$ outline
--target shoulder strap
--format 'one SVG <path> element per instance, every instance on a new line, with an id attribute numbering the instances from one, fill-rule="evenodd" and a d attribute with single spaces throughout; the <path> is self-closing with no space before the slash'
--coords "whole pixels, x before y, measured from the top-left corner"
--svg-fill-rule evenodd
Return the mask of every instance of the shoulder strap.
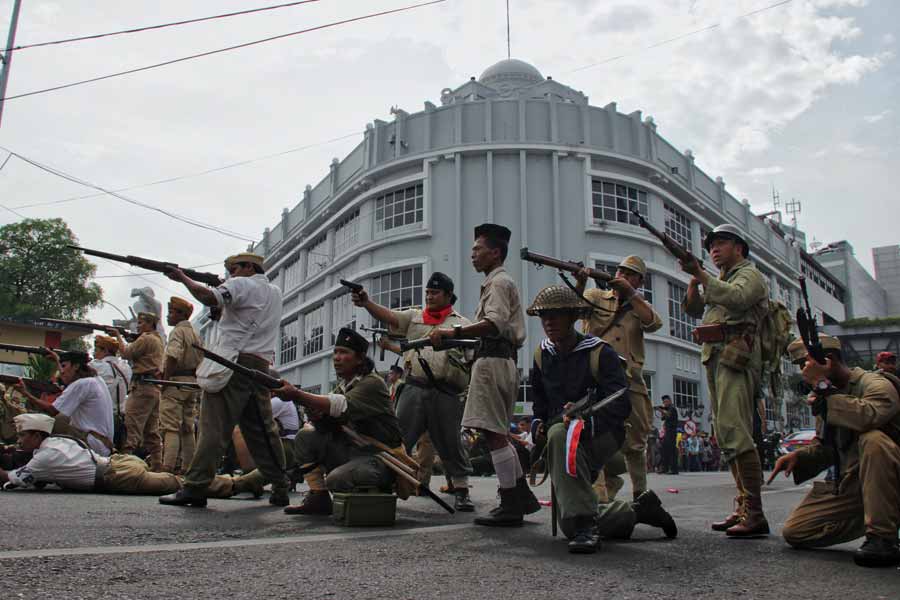
<path id="1" fill-rule="evenodd" d="M 619 306 L 615 313 L 613 318 L 610 322 L 597 336 L 597 337 L 601 338 L 623 319 L 628 312 L 633 309 L 633 305 L 629 301 Z"/>
<path id="2" fill-rule="evenodd" d="M 601 354 L 606 342 L 601 340 L 601 343 L 591 350 L 590 355 L 589 362 L 591 374 L 594 381 L 599 384 L 600 382 L 599 378 Z"/>
<path id="3" fill-rule="evenodd" d="M 542 369 L 542 358 L 543 350 L 540 344 L 535 348 L 534 355 L 534 361 L 536 365 L 539 369 Z"/>

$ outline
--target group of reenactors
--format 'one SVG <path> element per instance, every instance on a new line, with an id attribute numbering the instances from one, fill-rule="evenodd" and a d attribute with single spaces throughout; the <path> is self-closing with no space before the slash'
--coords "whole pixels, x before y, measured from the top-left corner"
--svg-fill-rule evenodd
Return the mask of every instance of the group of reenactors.
<path id="1" fill-rule="evenodd" d="M 128 435 L 121 454 L 110 455 L 106 430 L 87 431 L 83 441 L 48 436 L 55 426 L 51 416 L 18 416 L 21 443 L 35 450 L 31 465 L 0 474 L 0 481 L 22 486 L 54 480 L 47 475 L 48 453 L 60 445 L 81 443 L 83 489 L 160 494 L 163 505 L 205 506 L 208 499 L 271 487 L 270 502 L 297 516 L 332 513 L 332 493 L 371 490 L 409 495 L 390 458 L 405 463 L 425 434 L 442 461 L 457 511 L 477 510 L 469 494 L 470 459 L 461 443 L 460 428 L 475 431 L 485 442 L 497 477 L 499 504 L 473 521 L 484 526 L 522 526 L 524 517 L 541 509 L 509 434 L 519 387 L 518 356 L 526 338 L 525 315 L 539 318 L 546 337 L 533 348 L 531 371 L 534 416 L 532 438 L 551 484 L 554 524 L 564 532 L 570 553 L 596 553 L 601 538 L 628 539 L 637 523 L 660 528 L 669 539 L 677 536 L 676 523 L 647 484 L 646 443 L 654 413 L 643 378 L 644 334 L 660 329 L 661 319 L 640 292 L 648 269 L 640 256 L 626 256 L 607 285 L 585 290 L 590 270 L 578 272 L 577 283 L 543 288 L 525 309 L 515 282 L 505 268 L 511 231 L 490 222 L 475 228 L 471 264 L 484 277 L 472 320 L 455 311 L 454 281 L 440 272 L 427 279 L 424 308 L 395 310 L 376 304 L 363 289 L 352 291 L 352 301 L 400 338 L 429 338 L 430 346 L 407 351 L 389 389 L 368 354 L 369 342 L 352 328 L 339 330 L 332 354 L 337 386 L 327 394 L 310 393 L 282 380 L 280 389 L 271 390 L 190 350 L 199 341 L 187 321 L 190 303 L 173 298 L 168 322 L 175 327 L 165 349 L 150 315 L 139 316 L 141 336 L 133 343 L 99 337 L 96 347 L 131 361 L 131 385 L 124 409 Z M 812 445 L 779 459 L 772 474 L 793 474 L 797 484 L 836 464 L 839 470 L 833 490 L 818 483 L 789 517 L 782 533 L 788 543 L 800 547 L 829 546 L 865 535 L 866 541 L 854 556 L 858 565 L 877 566 L 900 563 L 897 536 L 900 516 L 900 383 L 883 373 L 847 368 L 837 339 L 821 335 L 825 365 L 811 359 L 803 342 L 795 341 L 786 348 L 811 390 L 808 398 L 820 433 Z M 749 259 L 750 247 L 740 230 L 726 223 L 710 232 L 703 243 L 720 274 L 713 276 L 693 257 L 679 261 L 691 278 L 682 308 L 702 322 L 695 333 L 707 375 L 715 434 L 737 490 L 733 512 L 711 527 L 733 538 L 757 538 L 770 533 L 762 504 L 763 471 L 753 440 L 753 415 L 758 397 L 763 360 L 760 334 L 769 306 L 766 280 Z M 268 372 L 273 362 L 282 309 L 281 292 L 265 275 L 262 257 L 247 252 L 226 259 L 227 281 L 209 288 L 177 270 L 167 273 L 199 302 L 221 312 L 211 349 L 242 367 Z M 285 451 L 274 424 L 270 396 L 302 406 L 309 422 L 298 430 L 290 447 L 310 489 L 300 504 L 289 506 Z M 192 399 L 177 389 L 162 393 L 141 379 L 161 367 L 165 379 L 198 380 L 203 390 L 196 450 L 186 428 Z M 238 425 L 258 470 L 236 478 L 216 476 L 216 467 Z M 55 405 L 90 374 L 80 356 L 60 355 L 60 370 L 67 387 Z M 463 350 L 442 348 L 449 340 L 481 340 L 473 357 Z M 631 501 L 616 499 L 625 471 L 632 481 Z M 128 454 L 139 446 L 147 449 L 149 465 Z M 179 458 L 186 471 L 183 478 L 170 473 Z M 48 404 L 47 414 L 69 414 Z M 163 445 L 154 423 L 163 426 Z"/>

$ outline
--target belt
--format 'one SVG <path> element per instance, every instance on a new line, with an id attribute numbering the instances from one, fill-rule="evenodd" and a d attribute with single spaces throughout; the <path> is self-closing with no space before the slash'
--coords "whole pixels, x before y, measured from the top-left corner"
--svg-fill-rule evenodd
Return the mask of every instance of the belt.
<path id="1" fill-rule="evenodd" d="M 504 339 L 490 338 L 483 338 L 482 343 L 476 353 L 476 360 L 480 358 L 494 357 L 508 359 L 516 359 L 516 350 L 511 343 Z"/>
<path id="2" fill-rule="evenodd" d="M 269 362 L 265 359 L 255 354 L 243 353 L 238 354 L 237 362 L 243 366 L 253 368 L 267 373 L 269 368 Z"/>
<path id="3" fill-rule="evenodd" d="M 105 485 L 104 478 L 109 469 L 109 463 L 96 463 L 96 468 L 94 482 L 94 491 L 101 492 L 105 490 Z"/>
<path id="4" fill-rule="evenodd" d="M 280 431 L 280 436 L 281 438 L 285 438 L 288 436 L 292 435 L 296 435 L 299 431 L 299 429 L 284 429 Z"/>
<path id="5" fill-rule="evenodd" d="M 87 436 L 92 436 L 98 440 L 111 452 L 112 452 L 114 448 L 111 440 L 105 436 L 95 431 L 92 430 L 87 432 Z"/>
<path id="6" fill-rule="evenodd" d="M 194 369 L 185 369 L 181 370 L 178 370 L 168 375 L 172 376 L 195 377 L 196 374 Z"/>
<path id="7" fill-rule="evenodd" d="M 445 389 L 439 389 L 429 381 L 425 379 L 412 376 L 407 376 L 404 380 L 405 384 L 410 385 L 417 388 L 429 390 L 435 389 L 445 393 L 451 392 L 454 394 L 460 394 L 463 390 L 458 390 L 456 386 L 442 380 L 437 382 L 440 387 Z"/>

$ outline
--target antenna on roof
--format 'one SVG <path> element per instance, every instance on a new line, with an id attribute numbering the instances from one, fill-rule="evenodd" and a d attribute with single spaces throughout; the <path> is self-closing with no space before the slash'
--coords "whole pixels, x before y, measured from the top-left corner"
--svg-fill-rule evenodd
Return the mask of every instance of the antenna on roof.
<path id="1" fill-rule="evenodd" d="M 509 60 L 511 57 L 510 32 L 510 19 L 509 4 L 509 0 L 506 0 L 506 9 L 507 31 L 507 54 Z"/>

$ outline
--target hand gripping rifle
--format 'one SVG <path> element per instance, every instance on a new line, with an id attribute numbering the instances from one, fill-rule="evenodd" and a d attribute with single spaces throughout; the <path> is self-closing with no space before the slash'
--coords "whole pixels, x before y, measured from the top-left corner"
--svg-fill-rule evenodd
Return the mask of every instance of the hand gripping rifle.
<path id="1" fill-rule="evenodd" d="M 575 418 L 579 418 L 583 419 L 592 417 L 602 409 L 620 398 L 627 393 L 628 388 L 624 387 L 609 395 L 599 401 L 593 402 L 591 394 L 587 395 L 561 413 L 563 417 Z"/>
<path id="2" fill-rule="evenodd" d="M 826 362 L 825 353 L 819 338 L 816 320 L 812 312 L 810 305 L 805 277 L 801 275 L 799 281 L 803 302 L 803 306 L 799 307 L 796 312 L 797 326 L 804 344 L 810 357 L 820 364 L 825 366 Z"/>
<path id="3" fill-rule="evenodd" d="M 139 337 L 139 333 L 133 332 L 124 327 L 104 325 L 96 323 L 73 320 L 46 318 L 43 317 L 39 320 L 49 323 L 73 327 L 82 328 L 89 331 L 102 331 L 107 333 L 111 330 L 116 330 L 127 342 L 133 342 Z"/>
<path id="4" fill-rule="evenodd" d="M 0 375 L 0 383 L 13 386 L 18 385 L 20 379 L 24 383 L 25 387 L 32 392 L 52 394 L 58 394 L 62 392 L 62 388 L 52 383 L 40 381 L 28 378 L 22 378 L 10 375 Z"/>
<path id="5" fill-rule="evenodd" d="M 181 267 L 175 263 L 154 260 L 130 255 L 126 256 L 113 254 L 72 245 L 67 245 L 69 248 L 82 251 L 85 254 L 118 262 L 129 264 L 129 265 L 165 274 L 173 271 L 177 269 L 185 273 L 189 278 L 207 285 L 213 287 L 221 285 L 222 281 L 218 275 L 207 272 L 203 272 Z"/>
<path id="6" fill-rule="evenodd" d="M 282 387 L 281 381 L 267 373 L 241 365 L 217 354 L 197 344 L 192 344 L 193 347 L 203 353 L 206 358 L 230 369 L 236 373 L 253 381 L 269 389 L 277 389 Z M 165 382 L 168 384 L 175 384 L 184 382 Z"/>
<path id="7" fill-rule="evenodd" d="M 661 232 L 652 225 L 636 210 L 632 208 L 631 212 L 637 219 L 640 226 L 646 230 L 660 241 L 666 249 L 680 261 L 686 264 L 691 262 L 697 260 L 689 250 L 679 244 L 673 239 L 665 233 Z"/>
<path id="8" fill-rule="evenodd" d="M 574 274 L 577 274 L 581 269 L 585 268 L 583 264 L 577 262 L 567 261 L 529 251 L 527 247 L 520 249 L 520 259 L 530 262 L 540 266 L 546 266 Z M 590 278 L 606 283 L 614 278 L 605 271 L 593 268 L 588 268 Z"/>

